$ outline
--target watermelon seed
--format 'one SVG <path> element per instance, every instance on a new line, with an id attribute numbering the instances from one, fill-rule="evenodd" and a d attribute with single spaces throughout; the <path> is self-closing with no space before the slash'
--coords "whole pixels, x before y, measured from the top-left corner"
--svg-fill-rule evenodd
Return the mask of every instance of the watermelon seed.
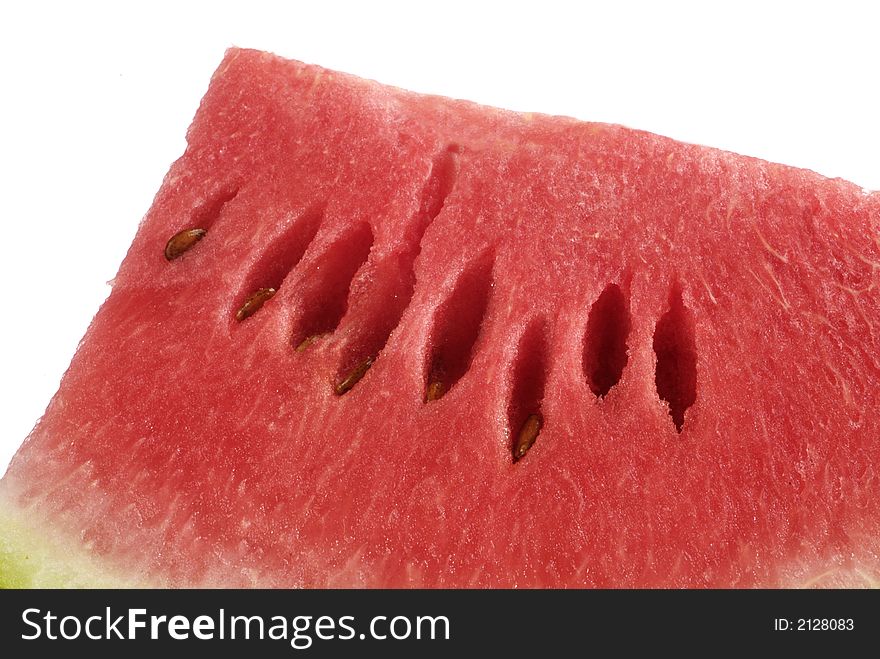
<path id="1" fill-rule="evenodd" d="M 541 415 L 532 413 L 528 416 L 519 433 L 513 447 L 513 459 L 514 463 L 522 459 L 534 443 L 540 431 L 542 424 Z"/>
<path id="2" fill-rule="evenodd" d="M 190 221 L 196 228 L 185 229 L 172 236 L 166 244 L 164 252 L 165 258 L 170 262 L 189 250 L 205 236 L 207 232 L 219 217 L 225 205 L 238 195 L 238 186 L 228 186 L 218 190 L 201 205 L 193 210 Z"/>
<path id="3" fill-rule="evenodd" d="M 169 261 L 176 259 L 189 250 L 206 235 L 207 230 L 199 228 L 185 229 L 177 233 L 169 239 L 165 247 L 164 252 L 165 258 Z"/>
<path id="4" fill-rule="evenodd" d="M 359 364 L 340 382 L 334 388 L 335 393 L 340 396 L 346 393 L 354 387 L 363 377 L 375 361 L 375 357 L 372 356 L 367 358 Z"/>
<path id="5" fill-rule="evenodd" d="M 429 384 L 426 389 L 425 402 L 437 400 L 443 396 L 445 392 L 445 388 L 443 382 L 438 380 L 439 381 L 434 381 Z"/>
<path id="6" fill-rule="evenodd" d="M 236 320 L 240 322 L 248 318 L 258 311 L 263 305 L 267 301 L 275 295 L 277 289 L 269 287 L 270 288 L 261 288 L 250 295 L 235 315 Z"/>
<path id="7" fill-rule="evenodd" d="M 303 341 L 296 346 L 295 351 L 298 352 L 304 352 L 310 345 L 314 343 L 321 338 L 327 335 L 327 332 L 322 334 L 317 334 L 306 337 Z"/>

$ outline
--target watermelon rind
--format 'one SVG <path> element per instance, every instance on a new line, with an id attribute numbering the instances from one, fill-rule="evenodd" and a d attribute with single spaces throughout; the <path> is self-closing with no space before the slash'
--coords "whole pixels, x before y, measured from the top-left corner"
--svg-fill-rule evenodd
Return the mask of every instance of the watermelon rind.
<path id="1" fill-rule="evenodd" d="M 5 496 L 0 495 L 0 589 L 63 588 L 122 588 L 145 587 L 154 585 L 139 581 L 135 578 L 113 573 L 87 553 L 87 548 L 75 541 L 66 541 L 65 536 L 54 532 L 38 521 L 38 516 L 28 514 L 28 509 L 20 509 L 9 502 Z"/>

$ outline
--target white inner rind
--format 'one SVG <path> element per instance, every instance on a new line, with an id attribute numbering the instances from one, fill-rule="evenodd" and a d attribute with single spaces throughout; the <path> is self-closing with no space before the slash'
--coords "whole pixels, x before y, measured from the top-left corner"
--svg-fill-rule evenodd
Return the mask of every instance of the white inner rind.
<path id="1" fill-rule="evenodd" d="M 145 587 L 149 585 L 112 572 L 87 552 L 76 538 L 66 538 L 48 525 L 39 521 L 39 516 L 26 509 L 22 509 L 0 493 L 0 588 L 122 588 Z"/>

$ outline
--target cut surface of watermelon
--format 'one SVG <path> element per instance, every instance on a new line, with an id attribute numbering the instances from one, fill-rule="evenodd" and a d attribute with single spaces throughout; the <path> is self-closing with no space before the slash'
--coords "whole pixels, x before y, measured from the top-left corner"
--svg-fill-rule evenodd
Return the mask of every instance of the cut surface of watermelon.
<path id="1" fill-rule="evenodd" d="M 255 51 L 231 49 L 220 66 L 188 132 L 186 151 L 169 172 L 57 393 L 0 483 L 0 571 L 4 585 L 487 587 L 729 587 L 878 584 L 880 568 L 880 195 L 816 174 L 612 125 L 510 112 L 404 91 Z"/>

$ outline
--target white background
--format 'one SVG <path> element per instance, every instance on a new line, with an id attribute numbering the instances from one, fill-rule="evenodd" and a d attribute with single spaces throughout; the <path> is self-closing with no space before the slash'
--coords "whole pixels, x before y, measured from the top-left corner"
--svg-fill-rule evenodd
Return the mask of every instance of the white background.
<path id="1" fill-rule="evenodd" d="M 848 178 L 867 188 L 880 190 L 880 12 L 869 1 L 692 3 L 568 2 L 490 3 L 435 0 L 425 3 L 271 3 L 240 0 L 234 3 L 145 3 L 138 7 L 80 2 L 0 4 L 0 218 L 4 250 L 0 263 L 3 314 L 0 339 L 0 473 L 44 409 L 112 278 L 170 163 L 183 152 L 185 131 L 226 46 L 235 45 L 259 48 L 415 90 L 449 95 L 516 109 L 572 115 L 582 119 L 615 122 Z"/>

